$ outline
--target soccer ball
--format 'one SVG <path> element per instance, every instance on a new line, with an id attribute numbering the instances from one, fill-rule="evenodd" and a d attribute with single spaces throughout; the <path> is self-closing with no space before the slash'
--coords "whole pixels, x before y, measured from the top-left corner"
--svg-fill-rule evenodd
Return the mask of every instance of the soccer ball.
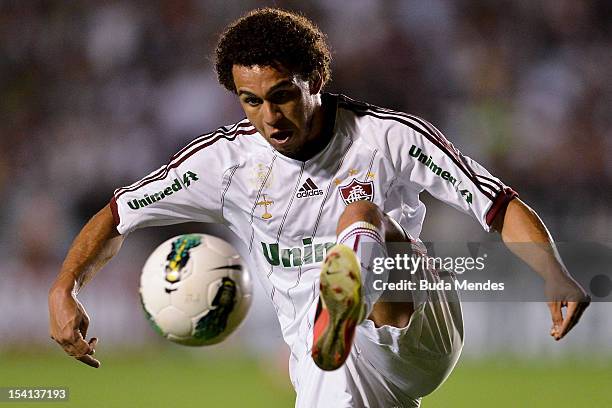
<path id="1" fill-rule="evenodd" d="M 177 236 L 166 241 L 156 248 L 146 261 L 141 274 L 140 287 L 141 302 L 148 320 L 156 331 L 166 338 L 177 343 L 190 346 L 200 346 L 218 343 L 228 337 L 240 324 L 246 316 L 251 302 L 252 286 L 249 274 L 236 250 L 227 242 L 219 238 L 203 234 L 190 234 Z"/>

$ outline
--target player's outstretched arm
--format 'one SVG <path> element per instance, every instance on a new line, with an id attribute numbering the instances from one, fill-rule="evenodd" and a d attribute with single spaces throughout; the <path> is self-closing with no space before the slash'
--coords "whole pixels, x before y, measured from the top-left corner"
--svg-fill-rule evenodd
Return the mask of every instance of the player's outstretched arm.
<path id="1" fill-rule="evenodd" d="M 517 198 L 509 202 L 505 212 L 500 213 L 495 220 L 493 227 L 500 232 L 503 241 L 513 253 L 523 260 L 545 280 L 546 294 L 553 324 L 549 334 L 557 340 L 563 338 L 577 323 L 584 311 L 590 303 L 590 299 L 583 288 L 572 278 L 562 261 L 552 238 L 546 227 L 536 213 L 522 201 Z M 562 307 L 567 307 L 565 317 L 562 312 Z"/>
<path id="2" fill-rule="evenodd" d="M 76 298 L 78 292 L 95 274 L 102 267 L 117 253 L 124 238 L 116 230 L 111 210 L 108 205 L 89 220 L 75 239 L 65 259 L 58 276 L 50 289 L 48 300 L 50 320 L 50 336 L 63 348 L 65 352 L 82 362 L 96 368 L 100 367 L 100 362 L 93 357 L 97 339 L 92 337 L 87 343 L 86 338 L 89 322 L 89 318 L 83 306 Z"/>

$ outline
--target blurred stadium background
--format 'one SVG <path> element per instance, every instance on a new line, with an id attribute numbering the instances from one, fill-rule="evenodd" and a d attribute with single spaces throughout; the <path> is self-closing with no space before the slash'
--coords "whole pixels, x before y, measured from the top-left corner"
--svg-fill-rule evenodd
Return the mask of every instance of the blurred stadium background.
<path id="1" fill-rule="evenodd" d="M 294 395 L 287 378 L 286 351 L 271 307 L 256 287 L 255 300 L 247 322 L 226 344 L 207 349 L 186 349 L 163 341 L 148 327 L 137 300 L 138 274 L 147 254 L 162 240 L 185 231 L 208 231 L 228 237 L 220 228 L 192 225 L 138 231 L 131 236 L 116 259 L 82 292 L 81 298 L 92 318 L 90 334 L 101 338 L 98 354 L 104 367 L 97 371 L 66 358 L 47 336 L 46 294 L 73 236 L 92 214 L 108 202 L 114 188 L 133 182 L 159 166 L 191 138 L 244 116 L 234 98 L 217 85 L 210 58 L 222 27 L 251 8 L 272 5 L 303 12 L 327 32 L 334 56 L 333 79 L 327 90 L 422 116 L 435 124 L 466 154 L 476 159 L 511 186 L 540 213 L 558 241 L 612 241 L 612 3 L 606 0 L 468 1 L 435 0 L 421 1 L 222 1 L 184 0 L 63 2 L 0 0 L 0 280 L 0 385 L 70 386 L 73 406 L 168 406 L 174 400 L 178 406 L 291 407 Z M 549 319 L 546 304 L 465 304 L 466 344 L 463 359 L 448 383 L 424 401 L 424 406 L 612 406 L 612 329 L 609 303 L 592 304 L 579 326 L 560 344 L 548 337 Z M 428 211 L 423 240 L 495 240 L 467 217 L 428 199 Z"/>

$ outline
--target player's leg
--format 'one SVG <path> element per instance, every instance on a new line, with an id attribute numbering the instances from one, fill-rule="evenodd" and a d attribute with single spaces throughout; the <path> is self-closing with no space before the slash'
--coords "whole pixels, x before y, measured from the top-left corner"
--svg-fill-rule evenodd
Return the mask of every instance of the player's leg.
<path id="1" fill-rule="evenodd" d="M 362 384 L 359 393 L 363 400 L 371 401 L 370 406 L 396 406 L 419 407 L 421 398 L 430 393 L 444 382 L 456 364 L 463 345 L 463 323 L 460 305 L 456 294 L 436 291 L 416 295 L 414 306 L 411 302 L 377 302 L 373 304 L 369 319 L 356 327 L 342 324 L 341 312 L 346 311 L 346 303 L 336 302 L 335 310 L 325 308 L 326 304 L 334 303 L 333 292 L 322 287 L 320 294 L 320 312 L 316 317 L 313 346 L 313 360 L 321 369 L 339 368 L 344 360 L 339 363 L 332 356 L 337 351 L 348 354 L 353 346 L 349 363 L 353 369 L 342 367 L 346 374 Z M 338 242 L 350 247 L 352 251 L 329 251 L 337 255 L 327 259 L 321 272 L 321 282 L 326 282 L 327 271 L 339 272 L 337 276 L 344 276 L 345 285 L 361 285 L 368 277 L 368 262 L 376 255 L 385 256 L 383 242 L 411 242 L 410 248 L 420 253 L 425 249 L 419 243 L 415 243 L 400 227 L 371 203 L 361 202 L 349 205 L 338 224 Z M 343 257 L 360 259 L 362 274 L 358 282 L 347 278 L 350 270 L 333 268 Z M 418 278 L 437 282 L 443 274 L 422 268 L 418 273 Z M 364 386 L 363 379 L 368 379 L 369 383 Z M 397 402 L 389 403 L 386 398 Z M 343 261 L 349 264 L 360 263 Z"/>
<path id="2" fill-rule="evenodd" d="M 372 321 L 366 321 L 357 327 L 353 347 L 359 357 L 356 361 L 356 365 L 371 369 L 373 373 L 382 373 L 381 379 L 384 384 L 383 388 L 400 390 L 394 393 L 402 403 L 397 406 L 403 406 L 430 394 L 446 380 L 454 368 L 460 356 L 463 346 L 463 321 L 461 307 L 457 293 L 453 290 L 430 290 L 423 296 L 416 296 L 415 309 L 407 326 L 398 328 L 390 326 L 375 327 Z M 452 282 L 453 277 L 441 271 L 434 272 L 421 267 L 415 279 L 433 282 Z"/>
<path id="3" fill-rule="evenodd" d="M 376 205 L 368 201 L 358 201 L 348 206 L 340 218 L 337 227 L 337 236 L 340 238 L 338 242 L 348 246 L 355 246 L 355 242 L 361 243 L 368 242 L 370 247 L 376 244 L 358 232 L 364 228 L 362 222 L 369 224 L 377 229 L 384 242 L 410 242 L 411 238 L 407 234 L 395 221 L 391 219 Z M 372 306 L 368 319 L 373 321 L 377 327 L 385 325 L 397 327 L 406 327 L 414 310 L 412 302 L 394 302 L 376 301 Z M 370 265 L 363 265 L 371 260 L 360 258 L 362 266 L 369 269 Z M 361 248 L 357 245 L 357 253 Z M 384 248 L 377 253 L 383 253 Z"/>
<path id="4" fill-rule="evenodd" d="M 409 239 L 399 226 L 393 222 L 373 203 L 366 201 L 359 201 L 348 205 L 340 218 L 337 227 L 338 244 L 330 250 L 322 268 L 320 279 L 320 304 L 315 322 L 312 354 L 316 365 L 325 370 L 332 370 L 342 366 L 350 351 L 356 326 L 367 316 L 378 326 L 387 325 L 402 327 L 407 324 L 413 311 L 412 302 L 376 302 L 376 294 L 370 293 L 365 298 L 363 291 L 364 274 L 369 273 L 374 258 L 386 256 L 385 241 L 408 241 Z"/>

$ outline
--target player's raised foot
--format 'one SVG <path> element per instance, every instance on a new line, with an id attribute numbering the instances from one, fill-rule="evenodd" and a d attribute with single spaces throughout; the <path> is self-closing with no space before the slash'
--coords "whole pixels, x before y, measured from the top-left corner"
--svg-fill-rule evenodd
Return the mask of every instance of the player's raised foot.
<path id="1" fill-rule="evenodd" d="M 328 371 L 337 369 L 344 363 L 350 352 L 356 327 L 365 317 L 365 304 L 363 298 L 360 264 L 355 253 L 348 246 L 338 244 L 330 249 L 321 269 L 320 280 L 320 302 L 314 326 L 312 356 L 317 366 Z"/>

